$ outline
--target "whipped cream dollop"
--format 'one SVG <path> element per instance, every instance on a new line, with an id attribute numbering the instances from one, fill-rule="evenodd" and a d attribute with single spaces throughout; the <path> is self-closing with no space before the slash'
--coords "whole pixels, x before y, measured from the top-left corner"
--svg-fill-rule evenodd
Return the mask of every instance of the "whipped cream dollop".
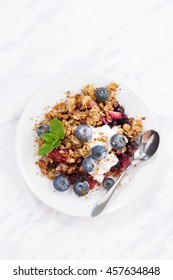
<path id="1" fill-rule="evenodd" d="M 110 142 L 111 137 L 115 134 L 118 133 L 118 127 L 116 126 L 111 129 L 110 126 L 106 125 L 101 126 L 103 127 L 92 127 L 93 133 L 92 139 L 88 142 L 88 143 L 90 147 L 91 148 L 97 145 L 101 145 L 105 147 L 107 151 L 107 155 L 105 158 L 98 161 L 97 164 L 96 168 L 91 172 L 88 174 L 91 174 L 95 180 L 96 180 L 100 183 L 102 183 L 104 179 L 105 175 L 104 174 L 108 172 L 112 166 L 116 165 L 118 163 L 118 159 L 115 154 L 111 151 L 112 149 Z"/>

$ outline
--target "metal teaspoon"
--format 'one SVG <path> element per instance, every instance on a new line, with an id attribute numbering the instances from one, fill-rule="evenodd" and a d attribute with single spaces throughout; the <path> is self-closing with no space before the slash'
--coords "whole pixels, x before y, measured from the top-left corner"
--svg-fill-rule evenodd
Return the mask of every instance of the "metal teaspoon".
<path id="1" fill-rule="evenodd" d="M 127 168 L 121 175 L 116 182 L 112 187 L 97 203 L 92 211 L 91 216 L 94 217 L 100 214 L 104 209 L 110 200 L 116 188 L 127 173 L 132 167 L 141 161 L 145 161 L 152 157 L 154 155 L 158 148 L 160 139 L 158 132 L 157 132 L 153 130 L 149 130 L 140 135 L 137 141 L 139 145 L 138 148 L 134 154 L 133 159 L 131 163 Z"/>

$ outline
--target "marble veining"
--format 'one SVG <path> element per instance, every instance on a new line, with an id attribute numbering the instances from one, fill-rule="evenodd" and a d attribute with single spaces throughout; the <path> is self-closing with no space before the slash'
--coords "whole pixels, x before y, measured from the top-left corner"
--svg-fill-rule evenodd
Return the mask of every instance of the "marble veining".
<path id="1" fill-rule="evenodd" d="M 172 77 L 173 69 L 173 1 L 161 0 L 123 0 L 96 0 L 92 1 L 74 0 L 35 0 L 1 0 L 0 5 L 0 145 L 1 149 L 0 158 L 1 167 L 0 178 L 0 259 L 173 259 L 173 190 L 172 186 L 173 152 L 172 146 L 173 128 L 173 100 L 172 95 L 173 81 Z M 110 75 L 118 81 L 123 83 L 138 93 L 154 114 L 161 134 L 160 160 L 156 171 L 148 189 L 139 197 L 129 205 L 115 213 L 95 219 L 77 218 L 68 216 L 57 212 L 49 208 L 37 199 L 27 188 L 21 176 L 15 157 L 15 135 L 18 121 L 23 110 L 31 98 L 42 88 L 56 79 L 64 76 L 84 72 Z"/>

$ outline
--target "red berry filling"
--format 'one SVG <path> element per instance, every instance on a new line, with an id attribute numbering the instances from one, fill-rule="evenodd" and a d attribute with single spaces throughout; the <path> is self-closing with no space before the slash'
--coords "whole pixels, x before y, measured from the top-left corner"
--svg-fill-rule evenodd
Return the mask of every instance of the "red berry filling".
<path id="1" fill-rule="evenodd" d="M 89 108 L 93 108 L 91 107 L 95 106 L 99 107 L 97 102 L 93 99 L 91 97 L 90 105 L 89 103 Z"/>
<path id="2" fill-rule="evenodd" d="M 75 110 L 76 108 L 76 110 L 80 110 L 82 106 L 82 103 L 77 103 L 76 106 Z"/>
<path id="3" fill-rule="evenodd" d="M 49 153 L 48 153 L 47 157 L 53 160 L 54 163 L 62 163 L 67 164 L 67 160 L 69 157 L 69 155 L 66 149 L 61 149 L 61 150 L 56 148 L 54 149 Z"/>
<path id="4" fill-rule="evenodd" d="M 70 180 L 71 185 L 73 185 L 78 181 L 82 181 L 80 182 L 87 181 L 91 190 L 92 189 L 99 183 L 97 181 L 93 179 L 93 177 L 89 174 L 83 171 L 80 171 L 80 167 L 79 169 L 72 173 L 73 174 L 68 175 L 68 176 Z"/>
<path id="5" fill-rule="evenodd" d="M 111 167 L 110 172 L 112 174 L 116 175 L 120 174 L 123 170 L 127 168 L 131 162 L 132 156 L 133 158 L 134 153 L 137 149 L 138 147 L 138 143 L 134 140 L 130 142 L 126 145 L 126 147 L 127 149 L 125 153 L 117 154 L 118 160 L 119 160 L 117 164 L 117 165 Z"/>
<path id="6" fill-rule="evenodd" d="M 94 189 L 95 185 L 99 184 L 98 183 L 97 181 L 93 179 L 93 177 L 89 174 L 87 174 L 86 180 L 88 183 L 91 190 Z"/>
<path id="7" fill-rule="evenodd" d="M 86 172 L 77 170 L 76 171 L 69 175 L 69 178 L 72 185 L 76 182 L 78 181 L 82 181 L 82 182 L 86 180 L 86 175 L 87 177 Z"/>
<path id="8" fill-rule="evenodd" d="M 114 120 L 120 120 L 122 117 L 122 113 L 120 112 L 109 111 L 109 114 L 113 121 Z"/>

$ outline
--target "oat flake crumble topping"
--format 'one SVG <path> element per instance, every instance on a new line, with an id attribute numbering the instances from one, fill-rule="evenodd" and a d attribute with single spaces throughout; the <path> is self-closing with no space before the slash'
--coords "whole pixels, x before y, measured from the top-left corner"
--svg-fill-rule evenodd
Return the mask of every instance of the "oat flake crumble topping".
<path id="1" fill-rule="evenodd" d="M 112 83 L 105 87 L 97 88 L 90 84 L 86 86 L 78 93 L 72 95 L 70 91 L 66 92 L 66 100 L 55 104 L 51 110 L 44 115 L 44 119 L 38 124 L 35 125 L 35 130 L 37 135 L 35 140 L 38 148 L 44 147 L 49 151 L 38 158 L 37 163 L 42 173 L 50 179 L 53 179 L 54 188 L 59 191 L 65 191 L 72 185 L 75 194 L 81 196 L 85 195 L 96 186 L 102 185 L 109 186 L 102 183 L 108 178 L 114 178 L 120 175 L 125 168 L 130 164 L 134 153 L 138 146 L 136 140 L 143 128 L 142 121 L 144 117 L 140 119 L 136 119 L 132 117 L 128 117 L 123 106 L 118 103 L 117 94 L 123 94 L 116 83 Z M 50 125 L 56 124 L 55 119 L 59 121 L 57 130 L 57 134 L 61 126 L 61 132 L 63 127 L 65 135 L 61 135 L 61 139 L 55 137 L 59 137 L 54 134 L 54 127 Z M 50 141 L 53 143 L 50 149 Z"/>

